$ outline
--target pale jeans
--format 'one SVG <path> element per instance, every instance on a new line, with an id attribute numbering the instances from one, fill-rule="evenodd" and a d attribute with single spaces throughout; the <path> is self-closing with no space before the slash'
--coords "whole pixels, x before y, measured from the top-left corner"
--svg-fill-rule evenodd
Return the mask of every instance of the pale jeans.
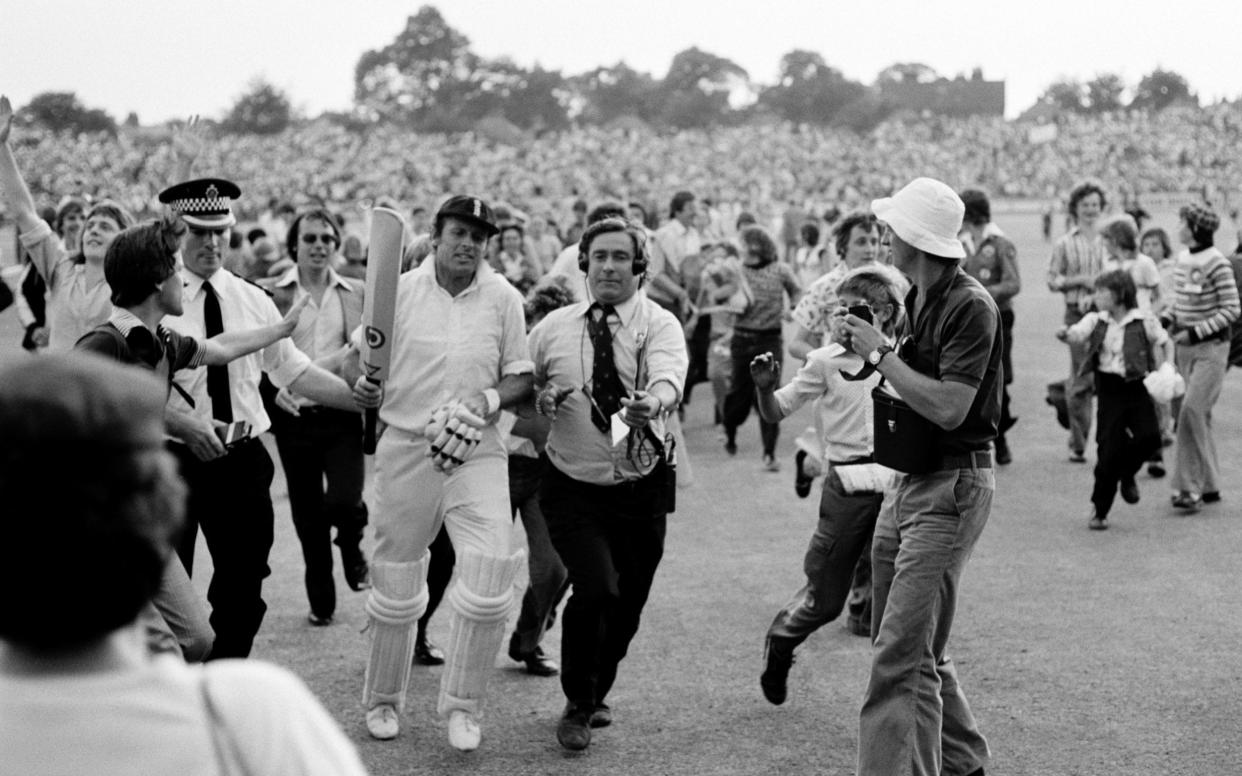
<path id="1" fill-rule="evenodd" d="M 989 516 L 995 485 L 994 469 L 973 467 L 938 471 L 923 475 L 898 475 L 893 497 L 886 498 L 877 522 L 873 543 L 873 664 L 860 716 L 858 776 L 963 776 L 984 765 L 990 754 L 959 684 L 946 648 L 954 618 L 960 576 Z"/>
<path id="2" fill-rule="evenodd" d="M 1219 398 L 1226 370 L 1230 344 L 1227 339 L 1195 344 L 1180 344 L 1176 346 L 1176 365 L 1186 384 L 1186 391 L 1182 399 L 1177 421 L 1176 454 L 1171 485 L 1175 491 L 1197 494 L 1219 491 L 1219 471 L 1217 453 L 1211 427 L 1212 409 Z"/>
<path id="3" fill-rule="evenodd" d="M 1094 386 L 1094 370 L 1083 368 L 1089 348 L 1089 342 L 1068 342 L 1070 361 L 1070 375 L 1066 382 L 1066 398 L 1070 427 L 1069 447 L 1072 452 L 1082 454 L 1085 450 L 1092 426 Z M 1072 307 L 1067 309 L 1064 319 L 1066 326 L 1072 326 L 1083 318 L 1085 314 Z"/>

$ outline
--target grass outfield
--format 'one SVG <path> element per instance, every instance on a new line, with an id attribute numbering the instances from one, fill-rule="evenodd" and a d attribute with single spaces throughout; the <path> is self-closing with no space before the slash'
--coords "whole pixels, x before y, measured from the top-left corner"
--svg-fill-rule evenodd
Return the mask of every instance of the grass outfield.
<path id="1" fill-rule="evenodd" d="M 994 754 L 990 774 L 1219 774 L 1235 772 L 1242 753 L 1236 729 L 1242 714 L 1242 673 L 1237 656 L 1242 637 L 1235 551 L 1242 541 L 1242 489 L 1224 485 L 1224 501 L 1192 517 L 1171 514 L 1166 483 L 1140 476 L 1141 504 L 1116 506 L 1106 533 L 1085 528 L 1092 467 L 1066 462 L 1066 435 L 1043 402 L 1044 386 L 1069 368 L 1065 348 L 1052 337 L 1063 307 L 1043 282 L 1050 246 L 1041 239 L 1037 215 L 997 218 L 1017 245 L 1025 288 L 1016 301 L 1014 412 L 1022 418 L 1010 436 L 1016 462 L 999 471 L 993 514 L 965 575 L 951 648 L 963 685 Z M 563 701 L 557 680 L 531 678 L 500 657 L 479 751 L 465 756 L 451 750 L 434 707 L 440 669 L 414 668 L 402 737 L 388 744 L 370 741 L 363 726 L 360 698 L 366 646 L 361 594 L 349 593 L 342 581 L 337 624 L 324 630 L 306 625 L 300 553 L 289 519 L 282 475 L 276 480 L 277 535 L 266 592 L 270 607 L 255 653 L 301 674 L 355 742 L 373 774 L 851 774 L 856 760 L 858 706 L 867 679 L 868 645 L 833 622 L 803 645 L 790 677 L 790 699 L 779 709 L 764 702 L 758 686 L 764 632 L 778 608 L 801 586 L 801 560 L 815 520 L 816 501 L 793 495 L 792 440 L 806 423 L 808 411 L 785 422 L 778 456 L 786 467 L 779 475 L 762 472 L 757 428 L 753 420 L 740 432 L 737 458 L 726 457 L 711 425 L 707 386 L 699 386 L 685 424 L 696 483 L 679 494 L 679 511 L 670 518 L 666 554 L 636 638 L 610 698 L 617 722 L 599 733 L 586 755 L 566 756 L 553 734 Z M 1242 456 L 1242 381 L 1231 372 L 1214 416 L 1223 470 L 1235 471 Z M 12 311 L 0 315 L 0 360 L 14 357 Z M 200 544 L 198 586 L 205 590 L 210 563 Z M 448 637 L 443 610 L 432 622 L 433 639 Z M 549 653 L 559 656 L 559 627 L 544 640 Z M 1156 223 L 1174 227 L 1173 213 L 1159 213 Z"/>

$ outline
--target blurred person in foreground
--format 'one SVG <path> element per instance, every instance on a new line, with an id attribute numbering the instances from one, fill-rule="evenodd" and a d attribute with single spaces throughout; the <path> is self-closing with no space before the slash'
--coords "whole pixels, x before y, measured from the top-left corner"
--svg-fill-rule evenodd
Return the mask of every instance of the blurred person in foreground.
<path id="1" fill-rule="evenodd" d="M 901 470 L 878 518 L 873 541 L 872 668 L 860 715 L 858 775 L 981 776 L 990 753 L 962 691 L 948 649 L 962 572 L 989 517 L 996 484 L 991 449 L 1000 417 L 1003 342 L 998 310 L 990 294 L 959 265 L 966 253 L 959 239 L 965 207 L 958 195 L 941 181 L 919 177 L 891 197 L 872 201 L 872 210 L 890 234 L 894 266 L 914 283 L 904 303 L 908 315 L 900 333 L 909 335 L 896 355 L 883 331 L 853 314 L 843 320 L 854 352 L 867 358 L 900 398 L 886 401 L 888 409 L 900 409 L 901 437 L 876 440 L 876 462 Z"/>
<path id="2" fill-rule="evenodd" d="M 666 419 L 679 402 L 688 362 L 683 332 L 677 318 L 639 292 L 647 266 L 645 230 L 618 217 L 590 224 L 581 240 L 579 265 L 590 286 L 592 299 L 554 310 L 529 335 L 537 386 L 536 411 L 551 419 L 540 502 L 553 545 L 568 570 L 572 593 L 562 616 L 561 683 L 567 702 L 556 731 L 562 747 L 579 752 L 589 746 L 593 729 L 612 724 L 612 711 L 606 701 L 635 634 L 664 550 L 667 516 L 673 509 L 672 435 L 666 431 Z"/>
<path id="3" fill-rule="evenodd" d="M 225 661 L 194 668 L 171 656 L 149 656 L 136 618 L 157 587 L 183 524 L 185 489 L 164 446 L 165 386 L 156 377 L 88 354 L 74 353 L 25 362 L 0 370 L 0 499 L 6 506 L 0 517 L 7 541 L 0 543 L 0 578 L 7 590 L 23 590 L 0 601 L 0 775 L 176 773 L 186 776 L 228 773 L 297 774 L 365 774 L 353 746 L 302 682 L 286 670 L 258 661 Z M 56 547 L 58 568 L 48 575 L 46 558 L 30 547 Z M 63 473 L 68 465 L 75 473 L 75 487 L 64 488 Z"/>
<path id="4" fill-rule="evenodd" d="M 992 221 L 990 201 L 986 193 L 979 189 L 966 189 L 959 193 L 965 207 L 963 241 L 968 253 L 962 268 L 980 283 L 996 303 L 1000 314 L 1001 328 L 1004 343 L 1002 363 L 1003 369 L 1001 417 L 995 442 L 996 463 L 1006 465 L 1012 462 L 1012 454 L 1005 434 L 1018 420 L 1011 413 L 1009 386 L 1013 381 L 1013 333 L 1015 318 L 1012 299 L 1020 292 L 1021 284 L 1018 268 L 1016 247 Z"/>
<path id="5" fill-rule="evenodd" d="M 1049 289 L 1063 294 L 1065 302 L 1064 326 L 1073 326 L 1091 310 L 1095 277 L 1100 273 L 1103 263 L 1103 243 L 1096 226 L 1107 203 L 1103 189 L 1099 183 L 1088 179 L 1075 186 L 1069 197 L 1068 214 L 1074 226 L 1054 244 L 1047 275 Z M 1069 376 L 1064 384 L 1064 397 L 1070 434 L 1068 442 L 1071 463 L 1086 463 L 1085 449 L 1092 422 L 1093 387 L 1092 372 L 1082 367 L 1086 357 L 1086 343 L 1069 344 L 1070 364 Z M 1050 396 L 1049 403 L 1055 403 L 1058 398 Z"/>

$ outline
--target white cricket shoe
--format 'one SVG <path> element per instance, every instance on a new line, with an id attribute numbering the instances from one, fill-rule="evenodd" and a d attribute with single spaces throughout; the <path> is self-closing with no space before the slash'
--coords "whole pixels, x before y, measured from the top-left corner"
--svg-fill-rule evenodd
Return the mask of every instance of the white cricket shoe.
<path id="1" fill-rule="evenodd" d="M 479 725 L 472 714 L 463 710 L 453 710 L 450 714 L 448 721 L 448 736 L 450 744 L 459 751 L 473 751 L 479 746 L 481 739 L 481 730 Z"/>
<path id="2" fill-rule="evenodd" d="M 371 736 L 376 739 L 383 740 L 388 740 L 396 738 L 399 732 L 399 716 L 394 706 L 390 704 L 381 704 L 368 710 L 366 714 L 366 726 Z"/>

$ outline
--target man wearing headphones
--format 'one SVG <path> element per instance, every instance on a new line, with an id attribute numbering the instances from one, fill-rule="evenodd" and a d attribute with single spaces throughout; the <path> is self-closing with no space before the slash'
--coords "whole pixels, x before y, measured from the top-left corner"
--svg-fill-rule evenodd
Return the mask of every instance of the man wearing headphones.
<path id="1" fill-rule="evenodd" d="M 308 622 L 315 626 L 331 625 L 336 607 L 331 534 L 334 527 L 345 581 L 355 591 L 369 587 L 367 561 L 359 546 L 368 517 L 363 499 L 364 467 L 360 418 L 356 412 L 344 412 L 282 389 L 276 395 L 276 410 L 269 413 L 288 487 L 291 514 L 306 566 L 304 581 L 309 603 Z M 282 315 L 305 298 L 292 338 L 297 349 L 321 365 L 338 367 L 352 331 L 359 326 L 363 308 L 363 283 L 339 276 L 333 266 L 342 239 L 335 218 L 325 210 L 316 208 L 297 215 L 286 235 L 288 254 L 296 264 L 276 279 L 259 283 L 269 288 Z"/>
<path id="2" fill-rule="evenodd" d="M 427 607 L 428 547 L 444 525 L 456 550 L 457 580 L 445 596 L 452 608 L 437 710 L 448 719 L 449 744 L 460 751 L 474 750 L 481 742 L 479 720 L 513 600 L 512 584 L 525 552 L 511 554 L 507 454 L 495 423 L 501 408 L 528 403 L 532 380 L 521 295 L 484 260 L 487 243 L 498 231 L 491 209 L 479 197 L 453 196 L 437 211 L 431 236 L 433 255 L 399 278 L 391 345 L 392 361 L 378 418 L 385 425 L 376 449 L 373 514 L 376 541 L 371 568 L 372 588 L 366 605 L 372 638 L 363 696 L 368 732 L 378 740 L 397 737 L 416 641 L 416 623 Z M 367 397 L 380 392 L 364 378 L 359 378 L 354 389 Z"/>
<path id="3" fill-rule="evenodd" d="M 553 544 L 567 568 L 572 589 L 562 620 L 562 688 L 568 701 L 557 731 L 558 740 L 566 749 L 583 750 L 590 744 L 591 729 L 611 724 L 611 711 L 605 701 L 638 623 L 662 554 L 672 486 L 671 449 L 664 420 L 680 401 L 688 365 L 684 336 L 678 320 L 639 291 L 647 267 L 646 236 L 641 226 L 618 218 L 607 218 L 590 225 L 581 239 L 579 263 L 594 302 L 582 301 L 550 313 L 529 335 L 537 387 L 536 410 L 552 420 L 546 451 L 550 464 L 543 480 L 540 502 Z"/>

